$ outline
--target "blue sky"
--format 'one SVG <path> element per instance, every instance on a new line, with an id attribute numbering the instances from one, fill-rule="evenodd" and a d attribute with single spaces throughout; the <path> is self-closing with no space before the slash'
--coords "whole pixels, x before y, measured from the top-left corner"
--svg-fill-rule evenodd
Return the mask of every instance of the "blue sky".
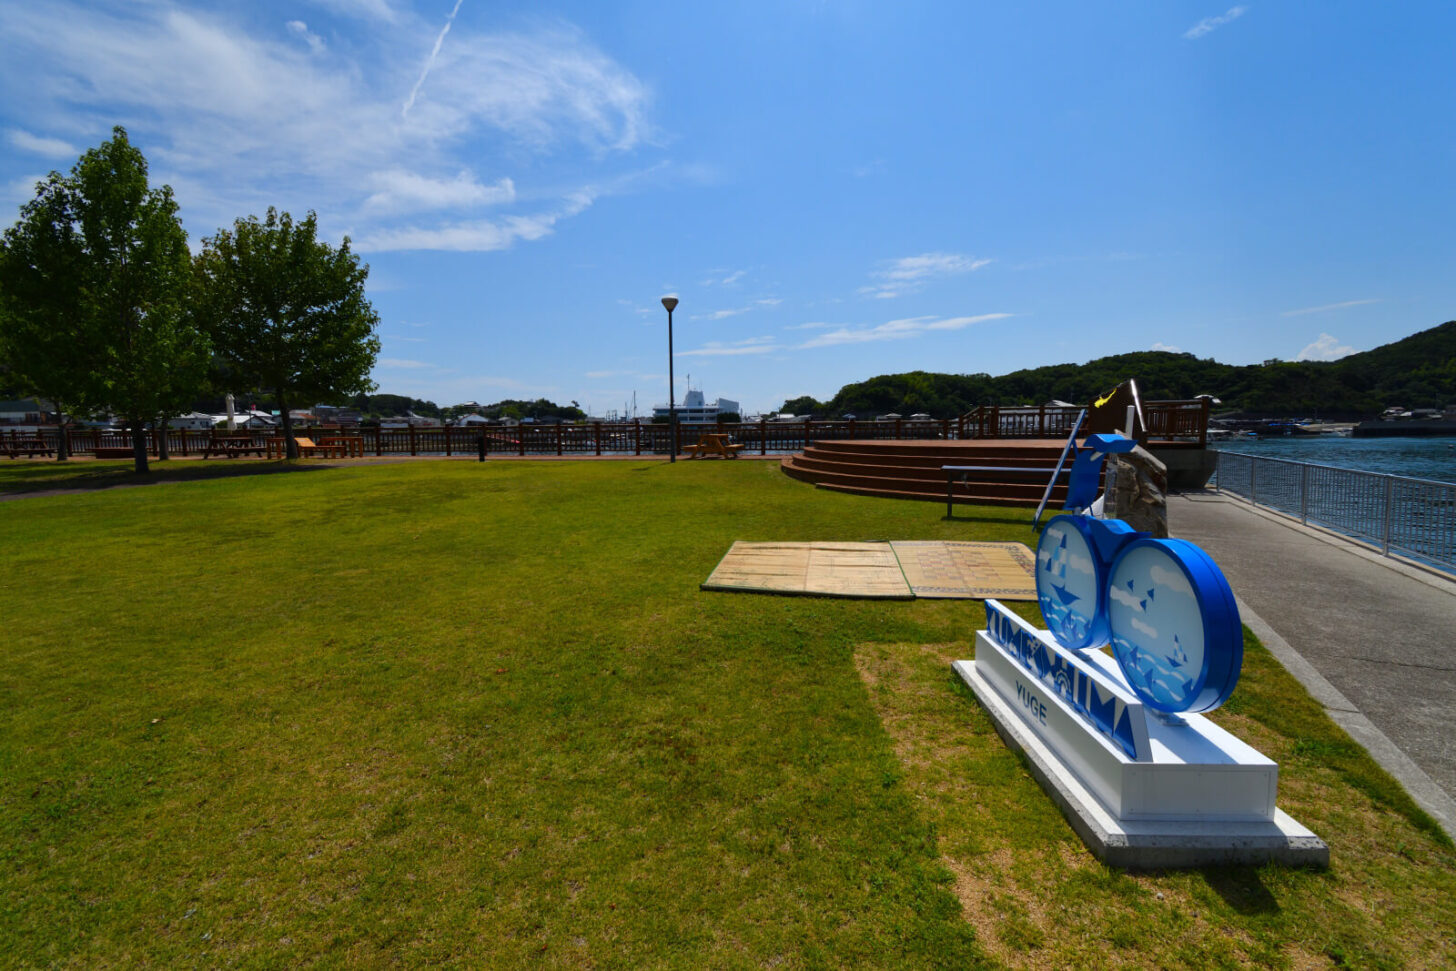
<path id="1" fill-rule="evenodd" d="M 765 411 L 800 393 L 826 398 L 847 382 L 909 369 L 993 373 L 1161 346 L 1233 363 L 1332 357 L 1393 341 L 1456 316 L 1456 73 L 1449 69 L 1456 4 L 1327 2 L 943 3 L 795 0 L 732 3 L 325 0 L 249 4 L 136 0 L 122 3 L 0 0 L 0 189 L 8 223 L 47 170 L 65 170 L 120 123 L 148 156 L 154 182 L 173 185 L 193 244 L 241 215 L 314 209 L 331 240 L 347 234 L 371 266 L 369 292 L 381 319 L 380 390 L 448 403 L 516 397 L 578 401 L 596 414 L 667 399 L 666 293 L 682 299 L 674 318 L 676 382 Z"/>

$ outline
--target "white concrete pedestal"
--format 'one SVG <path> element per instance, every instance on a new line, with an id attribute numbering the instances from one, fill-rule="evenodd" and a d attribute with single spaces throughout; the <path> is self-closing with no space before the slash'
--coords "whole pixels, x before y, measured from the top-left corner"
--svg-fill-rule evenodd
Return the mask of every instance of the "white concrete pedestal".
<path id="1" fill-rule="evenodd" d="M 1328 866 L 1329 852 L 1325 842 L 1276 807 L 1277 765 L 1200 715 L 1185 716 L 1186 724 L 1172 725 L 1147 717 L 1149 751 L 1134 759 L 1088 725 L 1085 719 L 982 630 L 976 640 L 976 659 L 953 662 L 954 671 L 973 689 L 1008 745 L 1026 754 L 1033 773 L 1095 855 L 1110 865 L 1138 869 L 1277 862 L 1293 865 Z M 1083 657 L 1110 674 L 1117 673 L 1109 658 L 1095 652 Z"/>

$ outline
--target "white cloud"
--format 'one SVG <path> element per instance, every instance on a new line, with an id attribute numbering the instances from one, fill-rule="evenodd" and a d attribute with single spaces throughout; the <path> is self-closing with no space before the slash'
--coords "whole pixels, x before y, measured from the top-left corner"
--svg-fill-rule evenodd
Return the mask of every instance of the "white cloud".
<path id="1" fill-rule="evenodd" d="M 377 367 L 388 369 L 409 369 L 432 368 L 436 366 L 429 363 L 416 360 L 393 358 L 379 358 L 376 363 Z"/>
<path id="2" fill-rule="evenodd" d="M 1356 352 L 1355 348 L 1340 344 L 1337 338 L 1326 333 L 1321 333 L 1318 339 L 1306 346 L 1297 356 L 1296 361 L 1333 361 L 1350 355 Z"/>
<path id="3" fill-rule="evenodd" d="M 42 4 L 0 4 L 0 34 L 6 38 L 0 84 L 27 97 L 8 99 L 15 127 L 8 138 L 13 146 L 74 157 L 72 146 L 22 129 L 81 132 L 98 142 L 114 119 L 124 123 L 151 163 L 152 179 L 173 185 L 194 238 L 272 204 L 294 211 L 317 210 L 328 233 L 348 227 L 353 236 L 379 246 L 496 249 L 545 235 L 560 221 L 587 208 L 572 194 L 552 200 L 557 190 L 532 188 L 533 208 L 481 223 L 400 218 L 465 205 L 519 206 L 518 184 L 489 160 L 531 167 L 531 156 L 549 151 L 557 157 L 557 182 L 614 186 L 611 174 L 599 171 L 604 155 L 634 149 L 649 134 L 647 88 L 567 23 L 503 33 L 454 23 L 406 117 L 400 103 L 421 75 L 421 60 L 439 37 L 441 28 L 380 0 L 323 0 L 320 5 L 355 17 L 349 44 L 314 45 L 315 32 L 302 18 L 263 33 L 228 5 L 196 10 L 172 0 L 104 5 L 52 0 Z"/>
<path id="4" fill-rule="evenodd" d="M 414 226 L 383 230 L 361 236 L 356 242 L 356 248 L 361 252 L 424 250 L 468 252 L 484 252 L 508 249 L 518 241 L 533 241 L 549 235 L 559 221 L 579 213 L 591 205 L 594 199 L 589 192 L 583 191 L 568 199 L 564 207 L 558 210 L 526 216 L 508 216 L 498 220 L 477 220 L 432 227 Z"/>
<path id="5" fill-rule="evenodd" d="M 811 339 L 797 346 L 803 349 L 918 337 L 930 332 L 959 330 L 974 324 L 1012 317 L 1010 313 L 993 313 L 981 315 L 944 318 L 929 316 L 893 320 L 877 326 L 861 328 L 842 327 Z"/>
<path id="6" fill-rule="evenodd" d="M 371 181 L 377 190 L 364 201 L 365 208 L 391 212 L 508 204 L 516 200 L 516 192 L 513 180 L 505 176 L 492 185 L 482 185 L 468 171 L 461 171 L 452 179 L 434 179 L 401 169 L 391 169 L 373 174 Z"/>
<path id="7" fill-rule="evenodd" d="M 46 176 L 38 173 L 32 176 L 22 177 L 11 181 L 4 186 L 0 199 L 5 204 L 7 209 L 18 207 L 35 198 L 37 183 L 45 181 Z M 6 214 L 8 218 L 14 218 L 13 211 Z"/>
<path id="8" fill-rule="evenodd" d="M 344 15 L 393 23 L 398 19 L 398 15 L 386 0 L 312 0 L 316 5 Z"/>
<path id="9" fill-rule="evenodd" d="M 466 123 L 483 122 L 504 131 L 528 145 L 544 149 L 568 139 L 598 151 L 631 149 L 647 135 L 645 112 L 648 96 L 646 88 L 629 72 L 584 42 L 578 30 L 562 28 L 535 34 L 466 35 L 457 38 L 440 54 L 438 68 L 447 75 L 432 84 L 430 117 L 425 121 L 433 135 L 447 136 Z"/>
<path id="10" fill-rule="evenodd" d="M 977 259 L 961 254 L 933 252 L 891 260 L 873 274 L 878 282 L 860 288 L 859 292 L 880 299 L 888 299 L 916 291 L 932 278 L 959 275 L 972 272 L 990 263 L 990 259 Z"/>
<path id="11" fill-rule="evenodd" d="M 1192 598 L 1194 594 L 1188 580 L 1180 570 L 1171 570 L 1157 565 L 1150 567 L 1149 576 L 1152 582 L 1158 590 L 1157 596 L 1166 598 L 1174 596 L 1186 598 Z"/>
<path id="12" fill-rule="evenodd" d="M 1184 39 L 1197 39 L 1237 19 L 1245 13 L 1248 8 L 1244 6 L 1234 6 L 1222 15 L 1205 18 L 1184 33 Z"/>
<path id="13" fill-rule="evenodd" d="M 757 337 L 731 343 L 710 342 L 699 349 L 677 352 L 676 357 L 704 356 L 736 356 L 769 353 L 780 349 L 772 337 Z"/>
<path id="14" fill-rule="evenodd" d="M 1379 302 L 1378 298 L 1362 299 L 1299 309 L 1282 312 L 1281 316 L 1290 317 L 1324 312 L 1358 306 L 1372 304 Z"/>
<path id="15" fill-rule="evenodd" d="M 305 22 L 297 20 L 287 21 L 286 27 L 291 32 L 305 41 L 312 53 L 316 54 L 324 53 L 325 45 L 323 39 L 309 30 Z"/>
<path id="16" fill-rule="evenodd" d="M 1164 343 L 1160 341 L 1156 341 L 1151 345 L 1150 350 L 1174 353 L 1181 353 L 1182 349 L 1177 346 Z"/>
<path id="17" fill-rule="evenodd" d="M 47 157 L 58 158 L 78 158 L 82 152 L 64 140 L 34 135 L 21 129 L 10 129 L 7 133 L 7 140 L 20 150 Z"/>
<path id="18" fill-rule="evenodd" d="M 750 305 L 742 307 L 718 310 L 703 314 L 693 316 L 692 320 L 720 320 L 751 312 L 755 310 L 779 305 L 782 301 L 777 298 L 764 298 L 756 300 Z"/>
<path id="19" fill-rule="evenodd" d="M 646 306 L 639 304 L 635 301 L 619 298 L 616 302 L 623 307 L 626 308 L 638 316 L 643 317 L 655 316 L 659 313 L 663 312 L 660 306 Z"/>
<path id="20" fill-rule="evenodd" d="M 740 270 L 729 271 L 725 269 L 718 268 L 707 271 L 708 277 L 700 281 L 700 286 L 709 287 L 716 285 L 731 286 L 737 283 L 748 271 Z M 728 274 L 720 278 L 720 274 Z"/>
<path id="21" fill-rule="evenodd" d="M 443 28 L 437 36 L 430 54 L 425 63 L 401 110 L 401 115 L 406 116 L 414 104 L 421 89 L 435 61 L 439 54 L 446 36 L 449 32 L 458 13 L 463 0 L 456 0 L 455 4 L 447 18 Z"/>

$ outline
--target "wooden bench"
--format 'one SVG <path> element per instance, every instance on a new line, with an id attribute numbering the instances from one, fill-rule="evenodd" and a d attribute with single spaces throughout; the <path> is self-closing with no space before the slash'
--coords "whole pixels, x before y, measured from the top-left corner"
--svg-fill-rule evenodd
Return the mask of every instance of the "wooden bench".
<path id="1" fill-rule="evenodd" d="M 361 435 L 338 435 L 325 437 L 321 436 L 319 444 L 323 447 L 336 447 L 342 450 L 341 457 L 363 457 L 364 451 L 364 441 Z"/>
<path id="2" fill-rule="evenodd" d="M 941 469 L 946 475 L 946 488 L 947 518 L 952 517 L 952 485 L 958 478 L 963 484 L 968 478 L 970 473 L 981 472 L 991 472 L 1004 473 L 1011 472 L 1032 473 L 1049 478 L 1054 470 L 1049 468 L 1030 466 L 976 466 L 942 465 Z M 1069 469 L 1062 469 L 1058 477 L 1069 475 Z"/>
<path id="3" fill-rule="evenodd" d="M 310 437 L 295 437 L 300 456 L 319 456 L 325 458 L 345 458 L 345 446 L 341 444 L 315 444 Z"/>
<path id="4" fill-rule="evenodd" d="M 133 459 L 135 454 L 132 446 L 98 446 L 93 450 L 94 458 L 99 459 Z"/>

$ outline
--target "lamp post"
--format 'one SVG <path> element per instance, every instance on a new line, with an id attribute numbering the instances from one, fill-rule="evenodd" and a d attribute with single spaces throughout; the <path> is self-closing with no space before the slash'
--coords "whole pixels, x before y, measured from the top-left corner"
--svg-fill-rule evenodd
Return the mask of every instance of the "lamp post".
<path id="1" fill-rule="evenodd" d="M 678 448 L 678 432 L 675 408 L 675 392 L 673 372 L 673 353 L 672 314 L 679 301 L 675 296 L 662 297 L 661 301 L 668 314 L 669 364 L 669 399 L 670 445 L 670 462 L 675 463 L 676 455 Z"/>

